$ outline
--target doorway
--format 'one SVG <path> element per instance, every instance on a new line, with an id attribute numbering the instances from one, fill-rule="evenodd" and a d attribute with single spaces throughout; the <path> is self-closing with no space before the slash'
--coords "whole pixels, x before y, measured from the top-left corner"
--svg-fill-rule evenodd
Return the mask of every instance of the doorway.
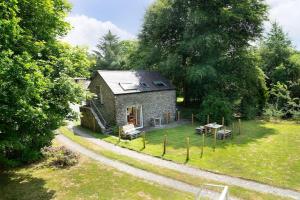
<path id="1" fill-rule="evenodd" d="M 138 128 L 142 128 L 143 126 L 143 121 L 142 106 L 129 106 L 126 111 L 127 115 L 126 114 L 127 118 L 127 122 L 128 124 L 132 124 L 136 127 Z"/>

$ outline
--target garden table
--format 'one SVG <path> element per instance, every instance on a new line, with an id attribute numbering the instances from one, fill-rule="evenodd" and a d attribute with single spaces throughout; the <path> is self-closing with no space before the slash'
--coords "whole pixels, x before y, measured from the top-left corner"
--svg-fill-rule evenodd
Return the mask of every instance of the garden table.
<path id="1" fill-rule="evenodd" d="M 223 125 L 220 125 L 216 123 L 210 123 L 205 125 L 206 131 L 208 128 L 213 130 L 214 138 L 214 150 L 215 152 L 216 142 L 216 137 L 217 129 L 219 129 L 223 127 Z"/>

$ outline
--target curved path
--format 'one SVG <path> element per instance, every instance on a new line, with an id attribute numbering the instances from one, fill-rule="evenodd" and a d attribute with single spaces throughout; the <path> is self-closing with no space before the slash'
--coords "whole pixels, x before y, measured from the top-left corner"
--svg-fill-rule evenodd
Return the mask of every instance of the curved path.
<path id="1" fill-rule="evenodd" d="M 300 192 L 292 190 L 277 187 L 245 179 L 218 174 L 195 168 L 183 164 L 173 163 L 175 162 L 165 160 L 141 153 L 135 151 L 120 147 L 111 143 L 109 143 L 94 137 L 82 130 L 77 128 L 71 125 L 68 128 L 76 134 L 93 143 L 113 152 L 123 155 L 146 162 L 162 167 L 178 171 L 179 172 L 187 174 L 194 176 L 198 176 L 203 178 L 220 182 L 241 187 L 247 189 L 255 191 L 264 193 L 268 193 L 284 197 L 288 197 L 293 199 L 300 200 Z"/>
<path id="2" fill-rule="evenodd" d="M 216 192 L 204 189 L 201 189 L 195 186 L 191 185 L 169 178 L 160 175 L 136 168 L 118 161 L 107 158 L 94 152 L 89 150 L 66 137 L 62 135 L 57 135 L 56 138 L 58 141 L 68 148 L 72 150 L 95 160 L 105 165 L 110 166 L 118 170 L 129 174 L 139 178 L 172 188 L 177 189 L 175 190 L 191 193 L 195 195 L 199 194 L 203 197 L 206 197 L 210 199 L 218 199 L 220 194 Z M 233 197 L 229 199 L 234 199 Z"/>

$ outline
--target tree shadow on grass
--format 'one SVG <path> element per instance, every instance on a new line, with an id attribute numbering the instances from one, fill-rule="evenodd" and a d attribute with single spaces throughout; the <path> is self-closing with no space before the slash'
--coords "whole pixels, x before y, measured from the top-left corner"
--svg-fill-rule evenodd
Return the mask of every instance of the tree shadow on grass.
<path id="1" fill-rule="evenodd" d="M 12 171 L 9 171 L 5 172 L 0 172 L 0 195 L 1 193 L 0 199 L 7 200 L 30 200 L 28 199 L 37 200 L 49 200 L 54 198 L 55 192 L 54 190 L 50 190 L 45 187 L 46 182 L 42 179 L 34 177 L 29 174 L 26 174 L 16 173 Z"/>

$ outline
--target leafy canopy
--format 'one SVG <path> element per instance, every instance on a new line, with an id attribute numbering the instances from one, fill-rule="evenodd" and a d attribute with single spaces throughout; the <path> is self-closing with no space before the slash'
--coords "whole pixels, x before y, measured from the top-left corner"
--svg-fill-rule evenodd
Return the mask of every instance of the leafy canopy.
<path id="1" fill-rule="evenodd" d="M 68 104 L 79 101 L 81 91 L 79 87 L 74 84 L 70 76 L 78 75 L 81 71 L 78 66 L 74 65 L 76 60 L 66 62 L 73 56 L 69 55 L 79 55 L 57 41 L 58 38 L 66 34 L 69 29 L 69 25 L 64 20 L 70 9 L 70 5 L 64 0 L 8 0 L 0 2 L 0 166 L 13 166 L 34 161 L 40 157 L 40 149 L 45 146 L 49 145 L 54 136 L 53 130 L 59 127 L 64 119 L 70 115 L 71 111 Z"/>
<path id="2" fill-rule="evenodd" d="M 145 17 L 142 31 L 139 36 L 140 40 L 139 54 L 143 61 L 144 67 L 150 69 L 160 71 L 173 80 L 178 89 L 178 92 L 183 94 L 185 103 L 195 100 L 201 103 L 205 101 L 211 94 L 219 93 L 228 100 L 230 104 L 234 104 L 238 102 L 236 107 L 247 106 L 262 107 L 265 99 L 265 86 L 263 75 L 256 65 L 256 58 L 249 49 L 249 42 L 254 41 L 260 36 L 263 29 L 263 22 L 266 18 L 266 6 L 263 0 L 248 0 L 238 1 L 234 0 L 222 1 L 213 0 L 211 1 L 197 0 L 193 1 L 177 0 L 157 0 L 148 10 Z M 247 117 L 249 109 L 245 108 L 241 108 L 237 111 L 244 111 Z M 240 103 L 243 101 L 247 101 L 247 103 Z"/>

